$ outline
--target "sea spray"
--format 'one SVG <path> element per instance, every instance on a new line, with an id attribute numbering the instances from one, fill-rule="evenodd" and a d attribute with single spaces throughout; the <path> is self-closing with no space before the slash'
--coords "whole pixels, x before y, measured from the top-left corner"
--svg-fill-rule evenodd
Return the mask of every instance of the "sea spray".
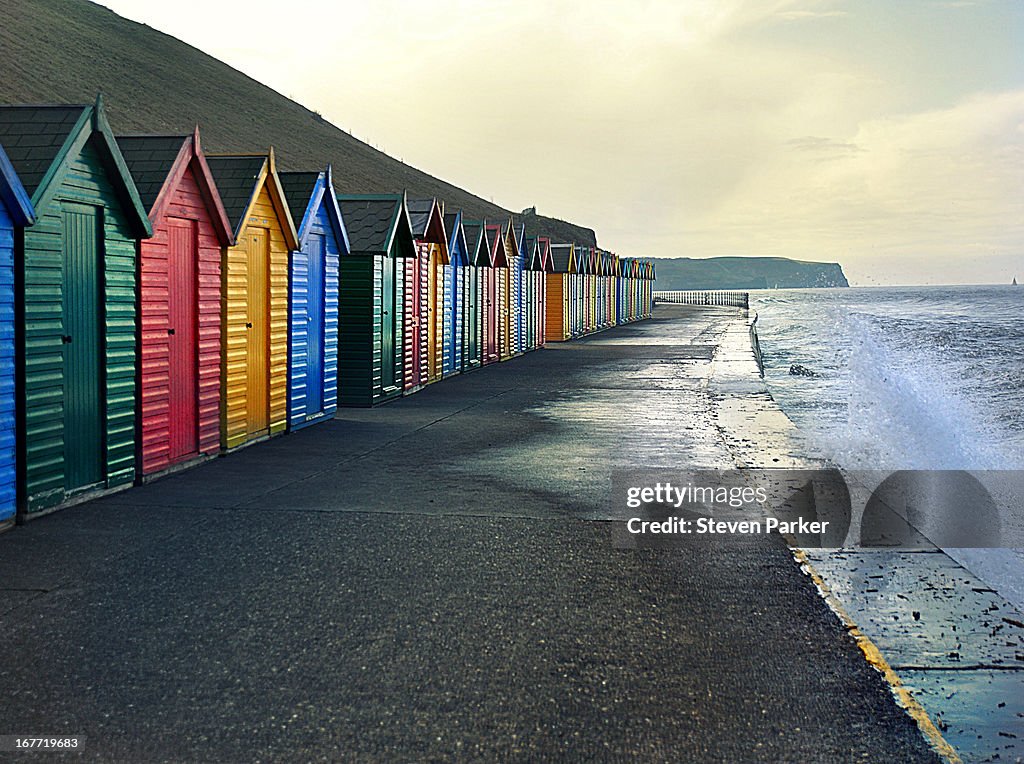
<path id="1" fill-rule="evenodd" d="M 752 293 L 751 308 L 759 313 L 759 331 L 769 388 L 780 405 L 796 423 L 806 450 L 848 469 L 915 469 L 1024 470 L 1024 295 L 1010 287 L 915 287 L 814 290 L 778 290 Z M 947 548 L 948 553 L 1024 609 L 1024 550 Z M 990 485 L 999 506 L 1012 508 L 1004 523 L 1020 523 L 1022 497 Z M 794 363 L 816 372 L 814 377 L 788 373 Z"/>

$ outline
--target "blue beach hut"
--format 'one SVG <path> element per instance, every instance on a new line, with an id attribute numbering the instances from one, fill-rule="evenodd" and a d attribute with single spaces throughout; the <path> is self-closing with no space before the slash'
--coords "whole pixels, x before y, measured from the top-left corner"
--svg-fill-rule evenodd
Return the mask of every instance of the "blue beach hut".
<path id="1" fill-rule="evenodd" d="M 449 263 L 444 266 L 444 343 L 443 376 L 447 377 L 460 372 L 462 368 L 463 328 L 462 312 L 466 296 L 466 282 L 463 269 L 468 265 L 468 248 L 464 229 L 462 225 L 462 211 L 452 213 L 445 213 L 444 218 L 445 229 L 449 236 Z"/>
<path id="2" fill-rule="evenodd" d="M 288 427 L 294 430 L 332 417 L 337 408 L 338 394 L 339 282 L 339 258 L 349 254 L 349 243 L 333 185 L 331 165 L 325 171 L 278 173 L 292 219 L 297 222 L 298 248 L 291 253 L 289 304 L 288 404 Z"/>
<path id="3" fill-rule="evenodd" d="M 529 275 L 528 270 L 530 263 L 525 234 L 525 224 L 520 223 L 517 234 L 518 251 L 516 255 L 516 262 L 513 275 L 517 282 L 514 290 L 515 300 L 513 304 L 514 317 L 513 321 L 514 347 L 519 354 L 527 351 L 527 334 L 528 322 L 526 312 L 529 288 L 527 281 Z"/>
<path id="4" fill-rule="evenodd" d="M 32 225 L 35 221 L 35 213 L 30 199 L 5 152 L 0 145 L 0 529 L 8 527 L 14 520 L 16 509 L 16 418 L 15 395 L 15 302 L 14 249 L 15 229 Z"/>

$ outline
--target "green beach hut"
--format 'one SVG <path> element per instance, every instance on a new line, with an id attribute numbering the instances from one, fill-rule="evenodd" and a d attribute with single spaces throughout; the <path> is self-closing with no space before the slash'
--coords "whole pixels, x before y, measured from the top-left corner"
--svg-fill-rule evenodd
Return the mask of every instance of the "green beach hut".
<path id="1" fill-rule="evenodd" d="M 350 251 L 340 258 L 338 401 L 340 406 L 370 406 L 385 402 L 401 395 L 403 384 L 403 260 L 417 256 L 405 197 L 399 194 L 377 195 L 338 195 L 338 203 L 349 238 Z"/>
<path id="2" fill-rule="evenodd" d="M 136 438 L 136 241 L 152 236 L 151 224 L 106 118 L 101 97 L 93 105 L 0 106 L 0 140 L 30 196 L 38 221 L 23 231 L 17 254 L 19 287 L 16 291 L 17 365 L 25 403 L 19 424 L 20 511 L 29 517 L 110 490 L 130 486 L 135 478 Z"/>

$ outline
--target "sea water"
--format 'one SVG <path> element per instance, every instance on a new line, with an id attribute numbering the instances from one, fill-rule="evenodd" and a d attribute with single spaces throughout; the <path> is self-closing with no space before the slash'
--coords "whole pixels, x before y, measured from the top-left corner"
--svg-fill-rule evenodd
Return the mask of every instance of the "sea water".
<path id="1" fill-rule="evenodd" d="M 1024 286 L 959 286 L 751 291 L 751 310 L 756 312 L 767 385 L 778 403 L 797 425 L 805 450 L 849 470 L 1024 470 Z M 945 550 L 1020 607 L 1024 609 L 1024 550 Z M 814 375 L 790 373 L 793 366 L 800 366 Z"/>

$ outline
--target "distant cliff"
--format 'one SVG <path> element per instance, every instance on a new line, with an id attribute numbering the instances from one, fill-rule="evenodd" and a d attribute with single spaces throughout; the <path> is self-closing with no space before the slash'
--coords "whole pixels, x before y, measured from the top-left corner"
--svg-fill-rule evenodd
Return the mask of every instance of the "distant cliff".
<path id="1" fill-rule="evenodd" d="M 849 287 L 848 282 L 840 264 L 792 260 L 787 258 L 771 257 L 718 257 L 705 259 L 689 258 L 654 258 L 656 272 L 655 291 L 686 290 L 790 288 L 813 287 Z"/>

